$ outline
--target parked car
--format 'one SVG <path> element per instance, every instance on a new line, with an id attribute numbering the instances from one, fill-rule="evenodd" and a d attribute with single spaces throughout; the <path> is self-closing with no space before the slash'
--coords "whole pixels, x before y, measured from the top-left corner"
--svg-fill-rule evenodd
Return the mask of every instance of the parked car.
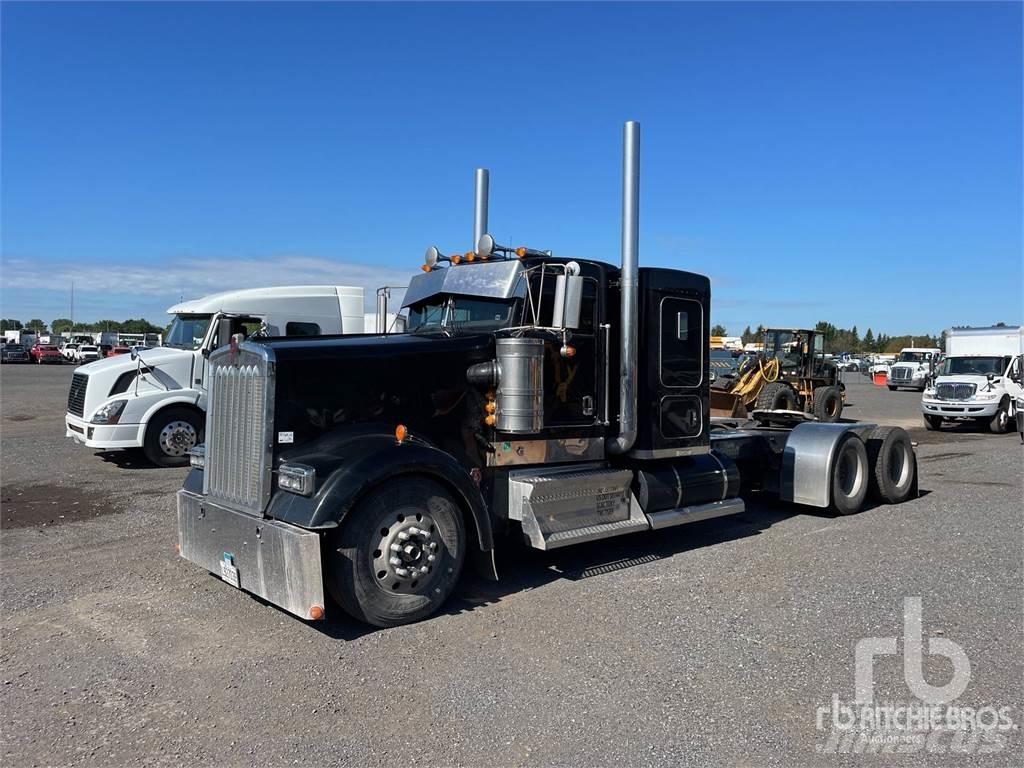
<path id="1" fill-rule="evenodd" d="M 37 343 L 29 350 L 29 354 L 32 360 L 39 364 L 48 363 L 63 363 L 63 358 L 59 349 L 53 345 L 46 345 Z"/>
<path id="2" fill-rule="evenodd" d="M 112 346 L 106 354 L 106 357 L 113 357 L 119 355 L 126 354 L 130 354 L 132 348 L 128 346 L 120 345 Z"/>
<path id="3" fill-rule="evenodd" d="M 97 345 L 80 345 L 76 351 L 75 356 L 75 361 L 81 363 L 86 363 L 101 359 L 101 354 Z"/>
<path id="4" fill-rule="evenodd" d="M 74 362 L 76 358 L 76 354 L 79 344 L 75 343 L 65 343 L 60 348 L 60 352 L 64 360 L 70 362 Z"/>
<path id="5" fill-rule="evenodd" d="M 23 363 L 29 361 L 29 357 L 24 348 L 21 344 L 15 344 L 9 343 L 0 347 L 0 362 L 9 363 L 19 362 Z"/>

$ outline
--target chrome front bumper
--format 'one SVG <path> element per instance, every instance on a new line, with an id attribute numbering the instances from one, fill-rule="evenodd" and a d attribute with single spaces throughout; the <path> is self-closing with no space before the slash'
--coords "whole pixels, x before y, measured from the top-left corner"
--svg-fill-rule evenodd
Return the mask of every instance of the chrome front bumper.
<path id="1" fill-rule="evenodd" d="M 999 400 L 981 402 L 965 400 L 961 401 L 949 401 L 929 399 L 923 399 L 921 405 L 924 415 L 941 416 L 947 418 L 989 418 L 994 416 L 999 406 Z"/>
<path id="2" fill-rule="evenodd" d="M 255 595 L 303 619 L 321 618 L 324 613 L 324 597 L 319 534 L 288 524 L 226 509 L 186 490 L 176 493 L 180 556 L 219 576 L 229 583 Z"/>

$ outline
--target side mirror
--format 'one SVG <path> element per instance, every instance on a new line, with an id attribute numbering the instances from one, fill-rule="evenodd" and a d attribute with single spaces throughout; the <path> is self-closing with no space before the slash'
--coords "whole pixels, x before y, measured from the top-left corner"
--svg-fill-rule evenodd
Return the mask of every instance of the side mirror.
<path id="1" fill-rule="evenodd" d="M 232 333 L 232 320 L 228 317 L 222 317 L 218 318 L 217 335 L 218 346 L 224 346 L 229 343 Z"/>
<path id="2" fill-rule="evenodd" d="M 572 329 L 579 329 L 583 286 L 583 279 L 579 274 L 579 265 L 574 262 L 569 262 L 566 266 L 566 273 L 556 277 L 552 325 L 559 328 Z"/>

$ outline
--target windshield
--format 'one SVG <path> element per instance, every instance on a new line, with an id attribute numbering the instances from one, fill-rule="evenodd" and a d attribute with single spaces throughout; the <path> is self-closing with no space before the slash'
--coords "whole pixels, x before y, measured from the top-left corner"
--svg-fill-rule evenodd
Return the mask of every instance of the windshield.
<path id="1" fill-rule="evenodd" d="M 456 296 L 437 296 L 409 307 L 409 330 L 413 332 L 435 330 L 443 328 L 462 329 L 494 329 L 507 326 L 511 315 L 512 303 L 504 300 L 484 299 Z"/>
<path id="2" fill-rule="evenodd" d="M 1010 357 L 953 357 L 945 360 L 940 369 L 939 375 L 977 375 L 986 376 L 990 373 L 996 376 L 1002 376 L 1009 364 Z"/>
<path id="3" fill-rule="evenodd" d="M 931 359 L 932 353 L 928 352 L 916 352 L 904 351 L 899 354 L 898 361 L 899 362 L 921 363 L 929 361 Z"/>
<path id="4" fill-rule="evenodd" d="M 212 315 L 176 315 L 170 326 L 164 341 L 164 346 L 193 350 L 198 349 L 204 340 L 212 318 Z"/>

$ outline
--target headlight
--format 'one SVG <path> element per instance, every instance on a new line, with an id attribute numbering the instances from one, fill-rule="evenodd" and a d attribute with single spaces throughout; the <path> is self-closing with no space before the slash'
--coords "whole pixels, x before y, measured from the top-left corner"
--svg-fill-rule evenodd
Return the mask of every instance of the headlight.
<path id="1" fill-rule="evenodd" d="M 106 424 L 110 425 L 117 424 L 127 402 L 126 400 L 115 400 L 102 405 L 94 414 L 91 419 L 91 423 L 98 424 Z"/>
<path id="2" fill-rule="evenodd" d="M 195 469 L 204 470 L 205 468 L 205 444 L 199 444 L 192 447 L 189 451 L 190 466 Z"/>
<path id="3" fill-rule="evenodd" d="M 299 464 L 281 464 L 278 471 L 278 487 L 284 490 L 309 497 L 314 491 L 316 471 L 311 467 Z"/>
<path id="4" fill-rule="evenodd" d="M 999 392 L 978 392 L 975 396 L 975 400 L 994 400 L 999 396 Z"/>

